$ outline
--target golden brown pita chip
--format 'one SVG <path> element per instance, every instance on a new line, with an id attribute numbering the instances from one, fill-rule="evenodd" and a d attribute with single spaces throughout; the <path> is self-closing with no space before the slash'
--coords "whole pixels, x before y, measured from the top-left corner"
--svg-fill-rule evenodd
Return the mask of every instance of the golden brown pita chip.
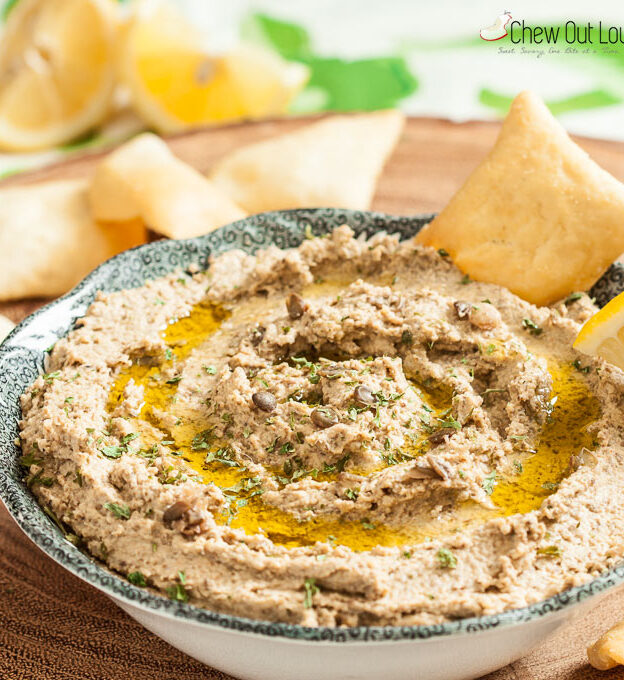
<path id="1" fill-rule="evenodd" d="M 16 188 L 0 189 L 0 300 L 6 300 L 37 296 L 52 297 L 66 292 L 101 262 L 116 253 L 145 241 L 145 230 L 142 225 L 128 224 L 111 227 L 95 224 L 92 219 L 87 198 L 86 182 L 82 180 L 67 180 Z"/>
<path id="2" fill-rule="evenodd" d="M 251 213 L 269 210 L 308 207 L 340 207 L 358 209 L 368 209 L 374 193 L 376 184 L 385 162 L 395 146 L 404 123 L 404 117 L 399 111 L 390 110 L 378 112 L 330 117 L 292 132 L 238 149 L 220 161 L 209 177 L 238 204 Z"/>
<path id="3" fill-rule="evenodd" d="M 493 149 L 433 222 L 417 236 L 418 242 L 448 251 L 457 265 L 474 279 L 503 285 L 525 299 L 536 304 L 547 304 L 563 297 L 572 291 L 588 289 L 624 249 L 624 185 L 598 166 L 582 149 L 575 144 L 537 96 L 530 92 L 523 92 L 516 97 Z"/>
<path id="4" fill-rule="evenodd" d="M 118 221 L 139 218 L 151 229 L 170 238 L 186 238 L 200 235 L 245 216 L 244 212 L 227 196 L 197 171 L 174 156 L 165 143 L 154 134 L 145 133 L 124 144 L 103 159 L 97 167 L 89 191 L 93 214 L 97 220 Z"/>

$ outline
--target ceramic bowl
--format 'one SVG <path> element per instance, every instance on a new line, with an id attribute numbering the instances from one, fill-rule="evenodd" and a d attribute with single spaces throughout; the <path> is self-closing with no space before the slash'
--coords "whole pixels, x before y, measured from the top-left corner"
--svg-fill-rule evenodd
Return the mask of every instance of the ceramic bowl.
<path id="1" fill-rule="evenodd" d="M 383 214 L 332 209 L 316 209 L 265 213 L 236 222 L 203 237 L 181 241 L 158 241 L 123 253 L 104 263 L 68 294 L 34 313 L 20 324 L 0 346 L 0 496 L 23 532 L 52 559 L 86 582 L 102 591 L 145 627 L 198 660 L 240 678 L 252 680 L 380 680 L 407 680 L 459 680 L 479 677 L 517 659 L 575 617 L 596 604 L 602 595 L 624 581 L 624 567 L 617 567 L 585 585 L 565 591 L 540 603 L 495 615 L 459 620 L 438 625 L 394 627 L 316 628 L 252 620 L 216 613 L 167 599 L 134 586 L 76 548 L 45 515 L 22 481 L 23 473 L 18 463 L 19 451 L 15 445 L 20 415 L 19 396 L 43 369 L 47 348 L 71 329 L 78 317 L 83 316 L 98 290 L 108 292 L 142 285 L 146 279 L 158 277 L 195 263 L 205 267 L 208 257 L 236 247 L 251 253 L 266 246 L 295 247 L 311 232 L 319 236 L 342 224 L 349 224 L 357 234 L 371 236 L 380 229 L 409 239 L 433 216 L 397 217 Z M 591 291 L 601 306 L 624 289 L 624 267 L 615 264 Z"/>

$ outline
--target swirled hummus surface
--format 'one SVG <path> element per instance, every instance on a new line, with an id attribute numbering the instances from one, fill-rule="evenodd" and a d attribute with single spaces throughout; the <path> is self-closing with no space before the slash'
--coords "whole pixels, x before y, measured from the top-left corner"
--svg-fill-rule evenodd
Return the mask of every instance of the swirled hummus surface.
<path id="1" fill-rule="evenodd" d="M 306 240 L 297 250 L 268 249 L 253 257 L 234 250 L 214 259 L 207 271 L 178 272 L 135 289 L 99 296 L 73 330 L 52 349 L 47 370 L 22 397 L 21 443 L 29 486 L 70 538 L 135 584 L 221 612 L 312 625 L 417 624 L 497 612 L 534 602 L 589 579 L 621 559 L 624 543 L 623 373 L 607 363 L 578 354 L 570 347 L 580 325 L 595 309 L 586 295 L 574 295 L 549 309 L 532 306 L 500 287 L 470 281 L 450 262 L 447 254 L 381 234 L 364 242 L 343 226 L 327 237 Z"/>

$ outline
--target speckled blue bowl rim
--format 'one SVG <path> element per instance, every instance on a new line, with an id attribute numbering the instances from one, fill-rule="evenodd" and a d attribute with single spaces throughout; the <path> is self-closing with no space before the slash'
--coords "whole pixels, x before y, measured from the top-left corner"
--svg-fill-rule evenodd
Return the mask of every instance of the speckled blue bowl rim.
<path id="1" fill-rule="evenodd" d="M 20 415 L 19 396 L 42 369 L 46 349 L 71 329 L 76 319 L 83 315 L 97 290 L 111 291 L 142 285 L 145 279 L 158 277 L 194 262 L 205 268 L 208 257 L 232 248 L 241 248 L 250 253 L 272 244 L 282 248 L 295 247 L 308 235 L 321 236 L 339 225 L 348 224 L 358 235 L 365 234 L 367 238 L 381 230 L 409 239 L 433 218 L 432 214 L 404 217 L 372 212 L 335 209 L 300 209 L 264 213 L 243 219 L 201 237 L 180 241 L 163 240 L 140 246 L 115 256 L 97 268 L 69 293 L 33 313 L 16 327 L 0 346 L 0 497 L 24 533 L 46 554 L 70 572 L 112 597 L 152 612 L 222 629 L 302 641 L 332 643 L 420 640 L 459 634 L 470 634 L 522 623 L 560 612 L 624 583 L 624 565 L 619 565 L 586 584 L 572 588 L 535 604 L 493 615 L 467 618 L 440 624 L 411 626 L 309 627 L 293 624 L 260 621 L 213 612 L 189 604 L 171 601 L 148 590 L 134 586 L 71 544 L 42 510 L 23 482 L 18 460 L 20 453 L 14 442 Z M 590 292 L 601 306 L 624 289 L 624 266 L 615 263 Z"/>

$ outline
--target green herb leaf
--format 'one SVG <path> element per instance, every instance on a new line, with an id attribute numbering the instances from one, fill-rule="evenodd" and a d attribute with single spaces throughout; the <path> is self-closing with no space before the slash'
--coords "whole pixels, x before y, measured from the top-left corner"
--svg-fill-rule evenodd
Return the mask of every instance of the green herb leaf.
<path id="1" fill-rule="evenodd" d="M 29 467 L 33 465 L 40 465 L 43 461 L 35 458 L 34 452 L 32 452 L 19 458 L 19 463 L 24 467 Z"/>
<path id="2" fill-rule="evenodd" d="M 524 318 L 522 321 L 522 326 L 532 334 L 536 336 L 540 335 L 544 330 L 536 324 L 536 323 L 529 318 Z"/>
<path id="3" fill-rule="evenodd" d="M 146 587 L 147 583 L 145 578 L 143 574 L 139 571 L 135 571 L 127 574 L 127 579 L 130 583 L 139 587 Z"/>
<path id="4" fill-rule="evenodd" d="M 492 470 L 484 479 L 482 483 L 482 487 L 487 495 L 492 495 L 496 482 L 497 475 L 495 470 Z"/>
<path id="5" fill-rule="evenodd" d="M 116 459 L 121 457 L 123 451 L 120 446 L 110 445 L 111 446 L 106 446 L 100 449 L 100 452 L 105 456 L 112 459 Z"/>
<path id="6" fill-rule="evenodd" d="M 124 504 L 120 504 L 112 502 L 108 502 L 104 504 L 104 508 L 105 508 L 114 514 L 117 518 L 126 520 L 130 518 L 131 514 L 131 510 L 128 506 Z"/>
<path id="7" fill-rule="evenodd" d="M 345 491 L 345 496 L 349 499 L 355 502 L 357 499 L 359 495 L 359 489 L 355 489 L 347 488 Z"/>
<path id="8" fill-rule="evenodd" d="M 179 583 L 169 586 L 166 590 L 169 599 L 182 602 L 188 602 L 189 598 L 189 595 L 184 586 L 186 583 L 186 579 L 184 571 L 178 571 L 178 577 Z"/>
<path id="9" fill-rule="evenodd" d="M 570 294 L 567 297 L 564 302 L 567 305 L 582 298 L 583 297 L 583 293 L 579 292 L 574 292 Z"/>
<path id="10" fill-rule="evenodd" d="M 553 559 L 557 557 L 561 556 L 562 552 L 559 546 L 552 545 L 546 547 L 537 549 L 536 553 L 538 556 Z"/>
<path id="11" fill-rule="evenodd" d="M 101 448 L 99 450 L 103 455 L 111 459 L 118 459 L 124 453 L 128 453 L 128 444 L 139 437 L 139 433 L 130 433 L 120 438 L 120 445 L 108 445 Z"/>
<path id="12" fill-rule="evenodd" d="M 304 608 L 308 609 L 313 606 L 313 597 L 320 592 L 319 588 L 316 584 L 315 578 L 306 578 L 304 582 L 304 588 L 305 592 L 304 601 Z"/>
<path id="13" fill-rule="evenodd" d="M 440 548 L 436 555 L 438 561 L 441 568 L 455 569 L 457 565 L 457 559 L 452 552 L 445 548 Z"/>

